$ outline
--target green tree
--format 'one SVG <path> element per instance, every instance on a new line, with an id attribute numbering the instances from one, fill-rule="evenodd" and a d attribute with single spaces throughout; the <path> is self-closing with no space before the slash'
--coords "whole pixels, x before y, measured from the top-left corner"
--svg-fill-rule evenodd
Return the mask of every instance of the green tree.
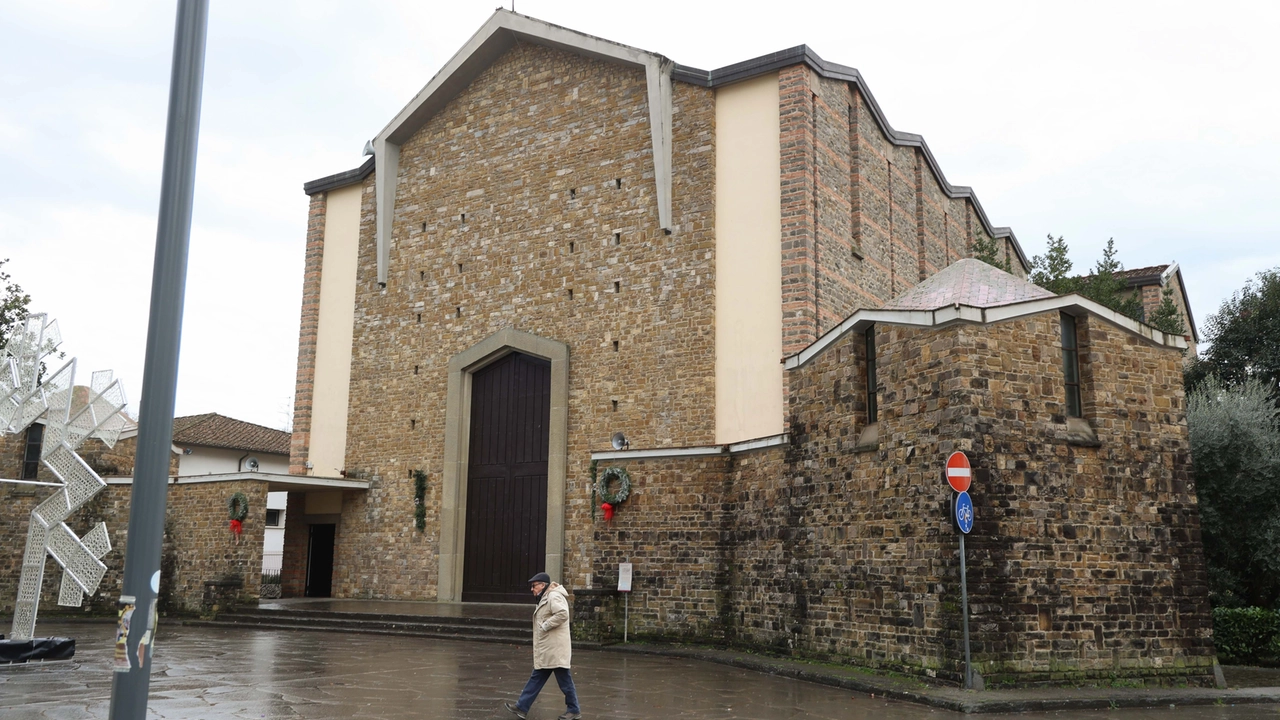
<path id="1" fill-rule="evenodd" d="M 5 271 L 3 266 L 10 261 L 6 258 L 0 261 L 0 352 L 7 344 L 9 339 L 26 317 L 31 299 L 30 295 L 23 292 L 20 286 L 13 282 L 9 273 Z"/>
<path id="2" fill-rule="evenodd" d="M 1205 337 L 1211 343 L 1188 382 L 1197 382 L 1209 375 L 1214 375 L 1228 385 L 1235 385 L 1252 378 L 1261 381 L 1275 392 L 1280 386 L 1280 266 L 1260 273 L 1222 304 L 1218 312 L 1208 318 L 1205 324 Z"/>
<path id="3" fill-rule="evenodd" d="M 1176 304 L 1172 287 L 1167 284 L 1162 291 L 1162 303 L 1148 316 L 1147 323 L 1158 330 L 1173 335 L 1186 335 L 1186 327 L 1182 314 Z"/>
<path id="4" fill-rule="evenodd" d="M 980 229 L 976 233 L 970 246 L 970 251 L 973 257 L 1006 272 L 1011 272 L 1011 262 L 1003 252 L 1003 243 L 993 238 L 989 237 Z"/>
<path id="5" fill-rule="evenodd" d="M 1061 295 L 1078 291 L 1081 283 L 1079 279 L 1070 275 L 1073 265 L 1068 255 L 1068 247 L 1063 237 L 1059 236 L 1056 241 L 1050 233 L 1045 256 L 1033 256 L 1032 265 L 1031 282 L 1051 292 Z"/>
<path id="6" fill-rule="evenodd" d="M 1256 379 L 1250 378 L 1232 387 L 1211 376 L 1188 396 L 1187 412 L 1192 458 L 1211 596 L 1215 605 L 1275 607 L 1280 600 L 1280 491 L 1280 410 L 1276 407 L 1270 387 Z"/>
<path id="7" fill-rule="evenodd" d="M 1091 274 L 1082 279 L 1078 292 L 1088 298 L 1122 314 L 1140 321 L 1144 321 L 1144 312 L 1140 296 L 1133 292 L 1126 292 L 1128 288 L 1127 280 L 1118 274 L 1123 271 L 1123 265 L 1118 261 L 1113 238 L 1108 240 L 1102 258 L 1098 260 Z"/>

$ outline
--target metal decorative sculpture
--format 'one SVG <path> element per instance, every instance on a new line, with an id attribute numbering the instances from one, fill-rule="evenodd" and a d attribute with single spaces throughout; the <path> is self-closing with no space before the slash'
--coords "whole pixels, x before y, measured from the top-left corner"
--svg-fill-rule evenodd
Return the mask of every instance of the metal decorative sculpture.
<path id="1" fill-rule="evenodd" d="M 111 448 L 128 422 L 121 414 L 126 404 L 124 388 L 109 370 L 93 372 L 86 404 L 73 410 L 74 381 L 76 362 L 74 358 L 41 381 L 42 362 L 51 357 L 62 340 L 56 323 L 42 313 L 28 316 L 0 354 L 0 434 L 21 432 L 42 418 L 45 425 L 40 459 L 61 483 L 35 483 L 56 486 L 58 490 L 32 510 L 10 640 L 29 640 L 33 637 L 47 553 L 63 568 L 58 605 L 77 606 L 96 591 L 107 569 L 101 559 L 111 548 L 105 523 L 101 523 L 80 539 L 64 521 L 106 487 L 104 481 L 75 451 L 88 437 L 95 437 Z"/>

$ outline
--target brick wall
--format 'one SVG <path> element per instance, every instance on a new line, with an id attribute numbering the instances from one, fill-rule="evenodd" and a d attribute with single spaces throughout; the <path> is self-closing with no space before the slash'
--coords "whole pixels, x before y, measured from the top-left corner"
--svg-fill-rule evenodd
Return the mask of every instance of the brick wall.
<path id="1" fill-rule="evenodd" d="M 566 578 L 580 584 L 586 577 L 591 534 L 586 481 L 589 450 L 605 448 L 611 433 L 622 428 L 637 447 L 693 445 L 714 442 L 714 359 L 714 108 L 711 90 L 676 82 L 673 94 L 673 233 L 667 236 L 658 225 L 644 72 L 534 45 L 519 45 L 509 51 L 403 145 L 387 288 L 376 285 L 373 193 L 365 194 L 358 259 L 351 398 L 346 469 L 377 478 L 367 493 L 349 493 L 337 539 L 334 594 L 422 599 L 435 598 L 448 359 L 507 325 L 569 345 L 569 456 L 565 543 Z M 411 468 L 427 471 L 427 531 L 414 531 Z"/>
<path id="2" fill-rule="evenodd" d="M 920 148 L 895 144 L 884 134 L 861 92 L 845 81 L 822 78 L 805 65 L 796 65 L 779 71 L 780 103 L 783 268 L 784 354 L 795 354 L 860 308 L 876 308 L 955 261 L 969 256 L 974 231 L 981 227 L 974 206 L 967 198 L 948 198 Z M 1012 261 L 1015 274 L 1023 274 L 1015 256 Z M 1006 241 L 1005 255 L 1013 251 Z"/>
<path id="3" fill-rule="evenodd" d="M 309 455 L 316 347 L 318 334 L 321 275 L 323 257 L 326 204 L 326 193 L 318 193 L 310 198 L 308 218 L 299 340 L 298 361 L 295 387 L 293 429 L 290 446 L 290 474 L 308 475 L 306 465 Z"/>

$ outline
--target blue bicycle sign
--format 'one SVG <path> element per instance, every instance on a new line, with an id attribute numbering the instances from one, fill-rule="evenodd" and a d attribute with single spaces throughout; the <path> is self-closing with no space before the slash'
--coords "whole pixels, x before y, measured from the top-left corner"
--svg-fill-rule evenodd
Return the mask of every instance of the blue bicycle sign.
<path id="1" fill-rule="evenodd" d="M 961 492 L 957 494 L 955 502 L 955 518 L 958 526 L 962 533 L 968 534 L 972 529 L 974 521 L 974 509 L 972 501 L 967 492 Z"/>

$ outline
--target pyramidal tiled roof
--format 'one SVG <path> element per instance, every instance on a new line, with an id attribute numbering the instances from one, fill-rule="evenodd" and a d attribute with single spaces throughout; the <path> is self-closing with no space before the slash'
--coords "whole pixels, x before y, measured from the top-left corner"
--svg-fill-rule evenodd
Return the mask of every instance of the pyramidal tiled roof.
<path id="1" fill-rule="evenodd" d="M 173 444 L 187 444 L 277 454 L 290 454 L 290 433 L 223 416 L 215 413 L 173 418 Z"/>
<path id="2" fill-rule="evenodd" d="M 1056 297 L 1054 293 L 976 259 L 962 259 L 945 268 L 884 305 L 884 310 L 935 310 L 957 304 L 981 308 L 989 308 L 1032 300 Z"/>

